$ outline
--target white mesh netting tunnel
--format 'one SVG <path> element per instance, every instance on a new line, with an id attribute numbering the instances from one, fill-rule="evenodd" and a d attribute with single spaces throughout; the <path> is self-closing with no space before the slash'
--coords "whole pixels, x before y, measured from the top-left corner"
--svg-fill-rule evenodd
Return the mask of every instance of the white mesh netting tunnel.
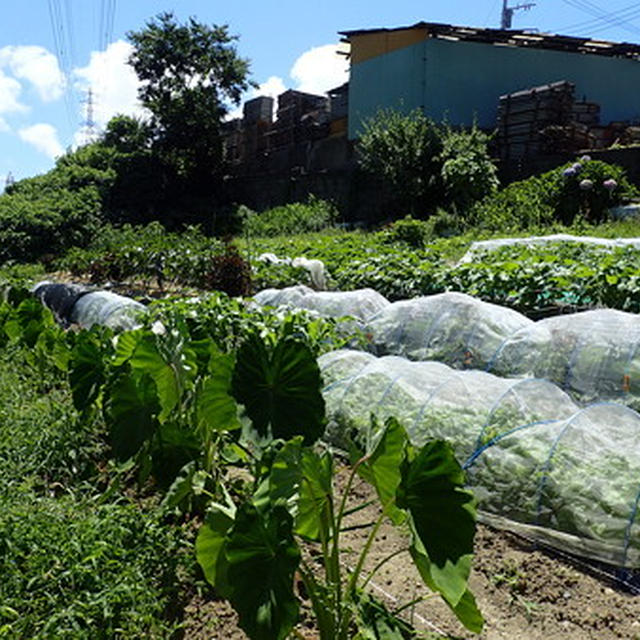
<path id="1" fill-rule="evenodd" d="M 386 298 L 372 289 L 363 289 L 356 291 L 325 291 L 317 292 L 303 284 L 282 289 L 266 289 L 254 295 L 254 301 L 263 306 L 301 308 L 317 312 L 322 315 L 333 317 L 351 316 L 356 319 L 364 321 L 370 318 L 390 304 Z"/>
<path id="2" fill-rule="evenodd" d="M 401 355 L 413 360 L 437 360 L 458 368 L 472 368 L 485 370 L 501 376 L 545 378 L 560 386 L 581 403 L 613 398 L 633 407 L 640 405 L 640 315 L 609 309 L 600 309 L 553 317 L 535 322 L 512 310 L 481 301 L 462 293 L 445 293 L 390 304 L 373 317 L 367 325 L 376 353 Z"/>
<path id="3" fill-rule="evenodd" d="M 450 292 L 390 303 L 382 296 L 371 289 L 347 292 L 315 292 L 305 287 L 294 287 L 283 290 L 266 290 L 255 297 L 260 304 L 281 305 L 310 309 L 322 314 L 336 317 L 351 315 L 364 323 L 364 332 L 370 338 L 370 350 L 378 355 L 398 355 L 413 360 L 436 360 L 455 368 L 484 370 L 500 376 L 542 378 L 554 382 L 579 402 L 586 403 L 604 400 L 615 400 L 634 408 L 640 407 L 640 315 L 609 309 L 600 309 L 553 317 L 535 322 L 513 310 L 483 301 L 462 293 Z"/>
<path id="4" fill-rule="evenodd" d="M 438 362 L 412 362 L 397 356 L 378 357 L 363 352 L 343 350 L 322 355 L 319 360 L 325 386 L 324 395 L 330 420 L 326 438 L 339 445 L 343 430 L 369 428 L 371 413 L 382 419 L 392 415 L 403 423 L 416 446 L 432 437 L 450 440 L 460 461 L 466 461 L 468 478 L 489 521 L 512 530 L 525 529 L 528 534 L 550 544 L 621 567 L 640 568 L 640 518 L 637 514 L 640 488 L 640 415 L 620 404 L 602 403 L 581 409 L 563 390 L 548 381 L 531 378 L 507 380 L 482 371 L 458 371 Z"/>

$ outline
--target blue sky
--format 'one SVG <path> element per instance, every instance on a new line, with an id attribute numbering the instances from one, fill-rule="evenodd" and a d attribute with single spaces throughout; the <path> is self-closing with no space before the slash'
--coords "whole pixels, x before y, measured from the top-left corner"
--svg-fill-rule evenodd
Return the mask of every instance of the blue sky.
<path id="1" fill-rule="evenodd" d="M 347 68 L 343 58 L 335 55 L 339 31 L 364 28 L 406 26 L 422 20 L 485 27 L 499 27 L 502 0 L 363 0 L 303 0 L 214 2 L 210 0 L 183 0 L 172 2 L 157 0 L 23 0 L 5 8 L 0 23 L 0 191 L 9 172 L 17 179 L 48 171 L 63 150 L 88 139 L 81 123 L 86 119 L 86 94 L 90 86 L 94 95 L 94 119 L 100 127 L 117 112 L 140 114 L 136 101 L 136 77 L 125 62 L 130 50 L 125 33 L 139 29 L 161 11 L 173 11 L 182 22 L 191 15 L 203 23 L 229 24 L 231 32 L 239 36 L 237 47 L 241 56 L 251 59 L 251 77 L 267 93 L 276 94 L 289 87 L 321 93 L 347 80 Z M 513 27 L 630 42 L 640 42 L 640 3 L 622 0 L 537 0 L 535 7 L 515 14 Z"/>

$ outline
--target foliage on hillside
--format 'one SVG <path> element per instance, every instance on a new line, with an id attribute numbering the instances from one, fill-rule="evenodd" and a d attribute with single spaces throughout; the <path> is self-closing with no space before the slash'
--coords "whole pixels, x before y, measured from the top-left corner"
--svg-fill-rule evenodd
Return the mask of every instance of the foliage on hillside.
<path id="1" fill-rule="evenodd" d="M 46 175 L 22 180 L 9 187 L 4 195 L 0 196 L 0 261 L 34 261 L 43 256 L 60 254 L 71 247 L 86 245 L 98 227 L 102 218 L 103 201 L 113 182 L 115 173 L 104 165 L 94 166 L 79 159 L 81 154 L 70 154 L 58 161 L 55 168 Z"/>

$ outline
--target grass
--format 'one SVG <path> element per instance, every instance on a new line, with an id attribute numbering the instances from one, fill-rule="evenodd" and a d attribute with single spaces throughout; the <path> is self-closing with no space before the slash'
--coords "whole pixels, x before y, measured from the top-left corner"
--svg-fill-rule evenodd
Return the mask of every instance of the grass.
<path id="1" fill-rule="evenodd" d="M 63 376 L 48 371 L 43 381 L 28 364 L 22 349 L 9 345 L 0 355 L 0 576 L 0 638 L 171 638 L 180 626 L 181 575 L 192 571 L 183 531 L 163 521 L 160 510 L 115 492 L 110 500 L 99 492 L 99 467 L 104 451 L 99 420 L 84 422 L 75 414 Z"/>

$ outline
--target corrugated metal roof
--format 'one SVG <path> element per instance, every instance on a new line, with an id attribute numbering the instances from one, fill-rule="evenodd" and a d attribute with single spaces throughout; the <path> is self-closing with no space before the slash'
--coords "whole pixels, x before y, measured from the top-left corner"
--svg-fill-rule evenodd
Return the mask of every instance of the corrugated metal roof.
<path id="1" fill-rule="evenodd" d="M 635 59 L 640 58 L 640 45 L 631 43 L 619 43 L 595 39 L 534 32 L 523 30 L 508 30 L 451 25 L 442 23 L 420 22 L 410 26 L 394 28 L 379 28 L 343 31 L 339 33 L 347 40 L 353 36 L 378 33 L 385 33 L 415 29 L 427 29 L 428 37 L 445 39 L 454 41 L 477 42 L 505 46 L 559 50 L 569 52 Z"/>

